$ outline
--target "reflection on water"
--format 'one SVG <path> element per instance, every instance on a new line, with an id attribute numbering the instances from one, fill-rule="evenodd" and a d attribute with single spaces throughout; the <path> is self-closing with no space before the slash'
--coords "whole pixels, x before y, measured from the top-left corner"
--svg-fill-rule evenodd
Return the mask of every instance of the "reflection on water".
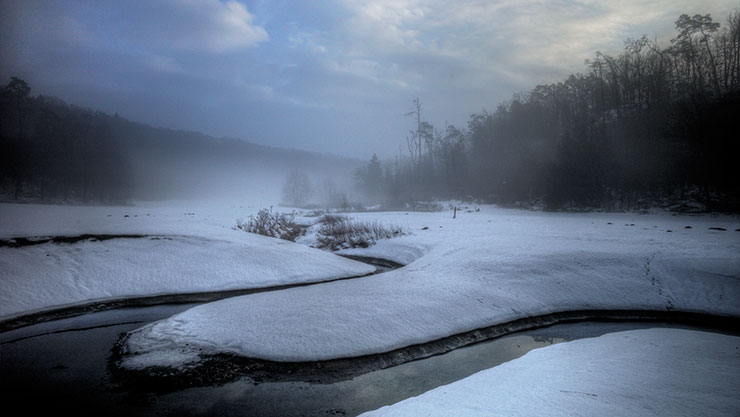
<path id="1" fill-rule="evenodd" d="M 458 349 L 448 353 L 361 375 L 349 380 L 327 384 L 312 384 L 300 382 L 269 382 L 256 384 L 248 378 L 216 387 L 188 389 L 164 395 L 143 395 L 126 392 L 112 382 L 107 368 L 110 351 L 120 334 L 152 321 L 169 316 L 190 306 L 157 306 L 153 307 L 104 312 L 42 324 L 0 334 L 0 390 L 5 409 L 19 405 L 29 412 L 42 408 L 88 414 L 100 410 L 108 415 L 223 415 L 290 416 L 354 415 L 402 400 L 521 356 L 530 350 L 556 343 L 618 331 L 667 325 L 652 323 L 583 323 L 563 324 L 516 334 Z"/>
<path id="2" fill-rule="evenodd" d="M 407 363 L 394 367 L 368 373 L 350 380 L 329 384 L 314 384 L 289 382 L 253 384 L 248 380 L 237 381 L 218 388 L 197 388 L 163 396 L 160 403 L 176 403 L 192 410 L 197 409 L 204 413 L 227 414 L 236 409 L 251 410 L 254 415 L 273 415 L 278 416 L 301 415 L 322 415 L 333 412 L 340 415 L 354 415 L 418 395 L 433 388 L 456 381 L 472 374 L 518 357 L 535 348 L 564 341 L 566 339 L 548 337 L 538 340 L 529 335 L 515 335 L 455 350 L 446 354 Z"/>

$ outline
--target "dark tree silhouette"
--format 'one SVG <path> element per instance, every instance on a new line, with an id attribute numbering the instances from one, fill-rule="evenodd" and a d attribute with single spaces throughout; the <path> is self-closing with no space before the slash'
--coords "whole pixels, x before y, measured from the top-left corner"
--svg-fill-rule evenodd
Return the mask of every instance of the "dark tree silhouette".
<path id="1" fill-rule="evenodd" d="M 586 72 L 571 75 L 561 82 L 539 86 L 498 106 L 494 112 L 485 111 L 471 115 L 466 132 L 449 127 L 444 136 L 434 133 L 433 126 L 422 119 L 420 100 L 414 100 L 414 108 L 407 115 L 414 116 L 416 128 L 407 135 L 408 160 L 396 162 L 383 178 L 385 196 L 378 199 L 398 205 L 420 199 L 439 198 L 468 198 L 508 205 L 548 207 L 552 209 L 598 209 L 619 210 L 658 206 L 674 209 L 698 208 L 740 211 L 740 178 L 737 160 L 736 119 L 740 111 L 740 10 L 730 14 L 724 27 L 713 21 L 710 15 L 681 15 L 676 22 L 677 35 L 666 48 L 645 36 L 627 39 L 623 53 L 614 56 L 597 52 L 594 58 L 586 61 Z"/>

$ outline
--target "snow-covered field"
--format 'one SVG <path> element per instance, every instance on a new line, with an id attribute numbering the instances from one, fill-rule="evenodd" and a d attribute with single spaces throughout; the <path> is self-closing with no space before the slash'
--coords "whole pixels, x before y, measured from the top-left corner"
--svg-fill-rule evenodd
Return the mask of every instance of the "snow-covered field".
<path id="1" fill-rule="evenodd" d="M 439 387 L 423 394 L 362 415 L 367 417 L 418 416 L 609 416 L 735 416 L 740 410 L 740 384 L 737 379 L 740 366 L 740 337 L 675 329 L 648 329 L 607 334 L 597 338 L 582 339 L 534 350 L 522 357 L 448 385 Z"/>
<path id="2" fill-rule="evenodd" d="M 366 249 L 345 249 L 343 253 L 384 258 L 407 266 L 369 278 L 333 282 L 243 296 L 205 304 L 129 333 L 121 365 L 135 369 L 154 365 L 185 366 L 197 364 L 202 354 L 229 353 L 277 361 L 311 361 L 379 353 L 525 317 L 572 310 L 597 309 L 677 310 L 740 317 L 740 219 L 728 216 L 677 216 L 661 213 L 643 215 L 606 213 L 573 214 L 532 212 L 481 206 L 479 210 L 446 211 L 433 213 L 356 213 L 350 217 L 401 226 L 412 234 L 380 242 Z M 221 290 L 323 280 L 369 273 L 374 268 L 301 245 L 232 230 L 236 220 L 254 214 L 262 205 L 173 202 L 120 207 L 84 207 L 0 204 L 0 238 L 94 234 L 148 235 L 149 237 L 0 248 L 0 319 L 39 310 L 109 298 Z M 415 415 L 434 412 L 445 415 L 538 414 L 626 414 L 655 415 L 735 412 L 740 408 L 736 376 L 738 368 L 738 337 L 666 329 L 620 333 L 550 347 L 391 407 L 378 410 L 377 415 Z M 315 240 L 309 235 L 300 241 L 309 244 Z"/>
<path id="3" fill-rule="evenodd" d="M 405 267 L 364 280 L 336 282 L 278 292 L 249 295 L 202 305 L 165 320 L 144 327 L 130 334 L 124 365 L 138 369 L 163 359 L 171 366 L 196 362 L 201 354 L 224 352 L 277 361 L 307 361 L 359 356 L 383 352 L 513 320 L 561 311 L 591 309 L 625 309 L 678 310 L 740 317 L 740 245 L 739 220 L 731 217 L 616 214 L 606 213 L 576 214 L 531 212 L 482 207 L 480 211 L 460 212 L 454 220 L 451 212 L 421 213 L 369 213 L 352 215 L 357 218 L 374 219 L 408 228 L 414 235 L 380 241 L 370 248 L 345 250 L 349 253 L 382 257 L 409 264 Z"/>
<path id="4" fill-rule="evenodd" d="M 0 320 L 32 312 L 95 301 L 154 295 L 232 290 L 311 282 L 363 275 L 373 272 L 373 267 L 321 251 L 284 241 L 232 230 L 236 218 L 257 210 L 250 207 L 200 207 L 187 204 L 180 206 L 86 207 L 2 204 L 0 208 L 0 238 L 94 234 L 140 234 L 152 237 L 111 239 L 102 241 L 84 241 L 68 244 L 46 243 L 17 248 L 0 246 Z"/>

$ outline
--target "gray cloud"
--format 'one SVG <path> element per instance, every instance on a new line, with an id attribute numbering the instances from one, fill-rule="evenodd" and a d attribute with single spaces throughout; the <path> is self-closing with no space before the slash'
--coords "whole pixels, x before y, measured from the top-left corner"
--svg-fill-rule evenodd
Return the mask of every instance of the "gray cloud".
<path id="1" fill-rule="evenodd" d="M 268 40 L 268 35 L 265 29 L 253 23 L 254 17 L 243 4 L 236 1 L 202 0 L 150 0 L 133 4 L 124 2 L 104 0 L 88 4 L 87 9 L 83 9 L 80 17 L 85 19 L 76 26 L 89 33 L 88 38 L 96 37 L 101 47 L 109 47 L 157 50 L 175 53 L 180 52 L 232 53 L 252 47 Z"/>
<path id="2" fill-rule="evenodd" d="M 396 153 L 412 122 L 403 116 L 415 96 L 423 99 L 426 117 L 440 128 L 446 122 L 464 126 L 470 113 L 493 107 L 513 94 L 584 69 L 583 62 L 597 51 L 620 52 L 625 38 L 652 34 L 667 42 L 673 33 L 673 23 L 681 13 L 710 13 L 719 22 L 738 4 L 735 0 L 696 1 L 686 0 L 658 0 L 654 1 L 540 0 L 336 0 L 328 2 L 154 0 L 134 3 L 111 0 L 84 2 L 69 0 L 4 0 L 0 2 L 1 78 L 17 75 L 28 79 L 36 93 L 55 94 L 69 101 L 156 125 L 195 130 L 214 135 L 238 137 L 262 143 L 330 151 L 358 156 Z"/>

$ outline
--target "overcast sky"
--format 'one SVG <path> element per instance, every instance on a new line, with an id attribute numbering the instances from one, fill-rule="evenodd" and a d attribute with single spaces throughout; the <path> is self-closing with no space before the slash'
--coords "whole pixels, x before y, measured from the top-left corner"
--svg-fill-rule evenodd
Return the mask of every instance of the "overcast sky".
<path id="1" fill-rule="evenodd" d="M 737 0 L 631 0 L 609 1 L 585 0 L 360 0 L 290 1 L 153 0 L 139 1 L 103 0 L 0 0 L 0 77 L 4 85 L 12 75 L 27 79 L 35 94 L 55 95 L 69 102 L 158 126 L 200 131 L 210 135 L 241 138 L 255 143 L 336 153 L 366 159 L 374 152 L 386 157 L 397 153 L 413 123 L 405 114 L 416 96 L 422 100 L 424 117 L 441 130 L 447 122 L 465 127 L 470 113 L 491 109 L 514 94 L 584 69 L 583 61 L 599 51 L 618 53 L 627 37 L 656 36 L 666 42 L 673 36 L 674 22 L 680 14 L 710 13 L 722 25 L 730 11 L 740 5 Z"/>

